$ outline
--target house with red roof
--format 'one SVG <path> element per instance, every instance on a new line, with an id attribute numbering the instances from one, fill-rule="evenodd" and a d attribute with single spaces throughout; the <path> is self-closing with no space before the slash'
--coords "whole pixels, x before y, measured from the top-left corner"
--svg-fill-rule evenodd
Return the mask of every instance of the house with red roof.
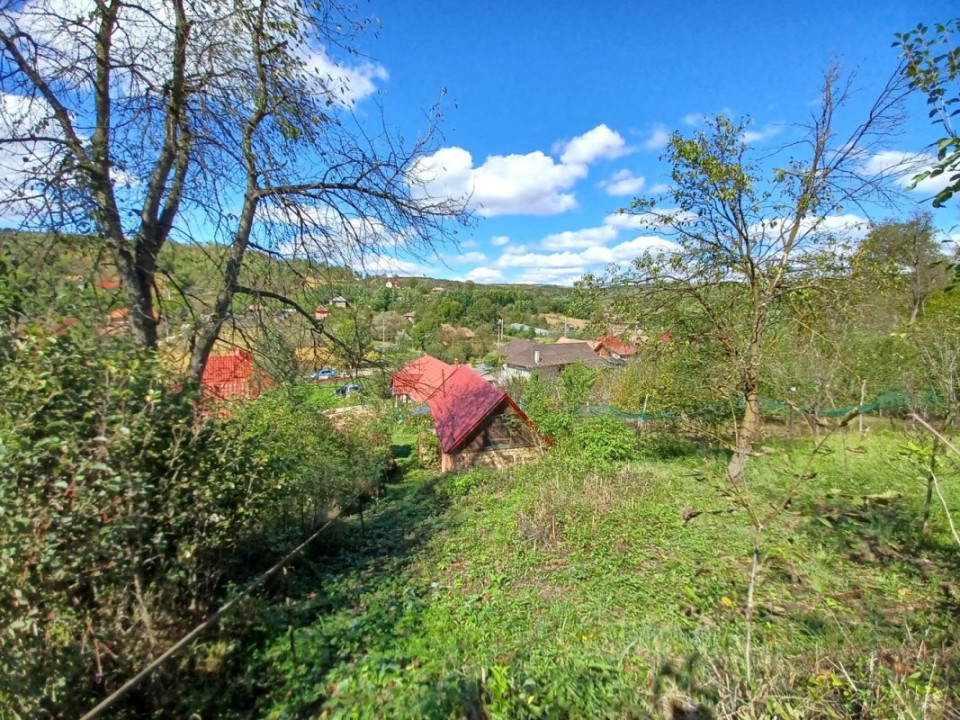
<path id="1" fill-rule="evenodd" d="M 451 365 L 430 355 L 424 354 L 393 375 L 391 385 L 395 395 L 403 402 L 414 402 L 421 403 L 425 402 L 436 392 L 440 389 L 455 370 L 457 366 Z"/>
<path id="2" fill-rule="evenodd" d="M 249 351 L 238 349 L 230 355 L 211 355 L 208 359 L 201 380 L 201 385 L 204 396 L 210 400 L 221 401 L 257 398 L 264 387 L 270 384 L 269 379 L 254 368 L 253 357 Z"/>
<path id="3" fill-rule="evenodd" d="M 539 433 L 536 427 L 509 395 L 483 379 L 468 365 L 451 365 L 425 354 L 394 375 L 392 383 L 395 393 L 426 404 L 430 410 L 440 448 L 441 470 L 447 471 L 474 466 L 488 466 L 501 467 L 529 458 L 550 441 Z"/>
<path id="4" fill-rule="evenodd" d="M 607 335 L 596 339 L 594 346 L 595 351 L 599 356 L 604 358 L 623 359 L 635 356 L 637 352 L 637 347 L 629 344 L 620 338 L 613 335 Z"/>

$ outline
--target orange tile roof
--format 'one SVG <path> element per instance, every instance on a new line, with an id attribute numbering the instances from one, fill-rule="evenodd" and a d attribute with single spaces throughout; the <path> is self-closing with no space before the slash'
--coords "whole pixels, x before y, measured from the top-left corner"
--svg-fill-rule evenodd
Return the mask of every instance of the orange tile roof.
<path id="1" fill-rule="evenodd" d="M 442 387 L 445 382 L 453 373 L 456 367 L 429 355 L 424 355 L 410 363 L 394 375 L 391 381 L 394 392 L 398 395 L 406 395 L 416 402 L 424 402 Z"/>

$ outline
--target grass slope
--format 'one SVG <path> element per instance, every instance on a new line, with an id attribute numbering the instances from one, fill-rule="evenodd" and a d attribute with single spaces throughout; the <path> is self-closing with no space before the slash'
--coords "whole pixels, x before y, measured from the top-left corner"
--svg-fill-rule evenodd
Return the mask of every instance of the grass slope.
<path id="1" fill-rule="evenodd" d="M 786 514 L 764 532 L 764 563 L 758 588 L 754 682 L 743 682 L 744 615 L 751 543 L 747 521 L 708 479 L 720 475 L 722 458 L 674 443 L 650 448 L 648 460 L 600 467 L 559 451 L 530 466 L 497 473 L 481 471 L 438 478 L 414 467 L 415 451 L 407 459 L 404 481 L 392 487 L 361 534 L 356 521 L 344 529 L 340 547 L 299 575 L 285 611 L 264 617 L 262 640 L 244 672 L 258 717 L 572 717 L 725 716 L 737 709 L 740 717 L 956 717 L 957 685 L 958 554 L 939 511 L 931 538 L 918 535 L 922 489 L 894 460 L 903 436 L 879 435 L 866 440 L 835 438 L 814 461 L 815 478 L 805 481 Z M 781 442 L 770 455 L 754 463 L 751 482 L 758 497 L 777 498 L 787 471 L 808 454 L 809 444 Z M 903 497 L 863 501 L 862 495 L 902 492 Z M 960 493 L 953 487 L 947 501 L 960 507 Z M 704 512 L 685 523 L 685 508 Z"/>

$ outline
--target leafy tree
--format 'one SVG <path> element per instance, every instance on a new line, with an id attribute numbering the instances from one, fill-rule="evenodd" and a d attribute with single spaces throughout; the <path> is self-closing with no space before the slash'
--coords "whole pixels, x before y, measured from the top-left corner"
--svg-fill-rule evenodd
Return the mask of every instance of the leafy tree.
<path id="1" fill-rule="evenodd" d="M 826 224 L 826 218 L 844 204 L 856 203 L 883 190 L 876 179 L 863 177 L 858 171 L 862 149 L 879 135 L 889 131 L 903 94 L 893 80 L 872 106 L 867 120 L 846 137 L 835 136 L 834 117 L 846 98 L 834 71 L 825 76 L 820 108 L 807 129 L 806 155 L 790 157 L 771 173 L 766 174 L 744 140 L 745 126 L 721 115 L 708 122 L 707 129 L 689 138 L 674 132 L 667 149 L 673 188 L 660 202 L 637 198 L 628 210 L 662 230 L 675 245 L 657 256 L 649 252 L 637 260 L 630 272 L 609 276 L 604 283 L 628 290 L 622 298 L 658 295 L 660 305 L 683 302 L 703 328 L 700 340 L 716 344 L 727 357 L 745 408 L 737 424 L 737 437 L 727 473 L 731 482 L 740 483 L 760 429 L 760 390 L 764 372 L 768 328 L 772 314 L 785 297 L 814 285 L 837 269 L 836 236 Z"/>
<path id="2" fill-rule="evenodd" d="M 374 315 L 372 321 L 372 330 L 374 339 L 389 342 L 394 342 L 399 332 L 407 326 L 406 320 L 398 313 L 391 310 Z"/>
<path id="3" fill-rule="evenodd" d="M 577 361 L 563 369 L 558 378 L 558 387 L 561 409 L 572 415 L 577 413 L 581 408 L 585 406 L 590 396 L 591 390 L 600 373 L 597 369 L 587 367 L 582 361 Z"/>
<path id="4" fill-rule="evenodd" d="M 426 250 L 445 236 L 445 219 L 462 217 L 459 204 L 425 197 L 415 163 L 432 141 L 430 133 L 408 148 L 385 132 L 365 132 L 350 120 L 355 99 L 341 73 L 315 70 L 316 54 L 347 44 L 362 24 L 342 15 L 339 7 L 291 0 L 225 1 L 172 0 L 168 3 L 131 4 L 115 0 L 93 3 L 82 11 L 64 10 L 60 0 L 33 0 L 7 5 L 0 19 L 0 68 L 8 101 L 0 105 L 0 143 L 24 157 L 23 172 L 6 174 L 0 189 L 0 209 L 32 229 L 68 228 L 102 238 L 117 268 L 137 339 L 146 348 L 156 348 L 155 293 L 159 254 L 170 238 L 216 240 L 225 248 L 215 300 L 196 320 L 188 375 L 197 381 L 237 293 L 259 293 L 239 280 L 249 248 L 351 264 L 369 253 Z"/>
<path id="5" fill-rule="evenodd" d="M 900 57 L 904 59 L 903 73 L 909 80 L 911 89 L 926 95 L 929 113 L 935 124 L 940 126 L 945 134 L 934 143 L 937 149 L 937 161 L 932 168 L 916 175 L 913 186 L 923 180 L 948 174 L 948 185 L 934 196 L 933 207 L 942 207 L 960 188 L 960 135 L 953 121 L 960 111 L 960 45 L 955 45 L 955 38 L 960 29 L 960 18 L 955 18 L 944 23 L 935 23 L 932 34 L 929 28 L 921 23 L 914 30 L 896 36 L 895 46 L 901 49 Z"/>
<path id="6" fill-rule="evenodd" d="M 854 269 L 874 291 L 879 286 L 885 284 L 904 290 L 909 300 L 909 324 L 915 322 L 925 302 L 934 292 L 945 287 L 949 279 L 946 259 L 935 240 L 931 214 L 925 213 L 905 222 L 886 222 L 872 229 L 868 235 L 858 246 L 853 258 Z"/>

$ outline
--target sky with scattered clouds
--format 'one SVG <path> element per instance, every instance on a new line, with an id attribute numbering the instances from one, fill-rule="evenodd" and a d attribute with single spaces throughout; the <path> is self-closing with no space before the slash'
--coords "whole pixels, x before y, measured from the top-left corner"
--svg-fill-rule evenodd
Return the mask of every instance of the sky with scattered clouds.
<path id="1" fill-rule="evenodd" d="M 629 261 L 645 250 L 669 246 L 665 239 L 641 220 L 616 213 L 635 197 L 655 195 L 669 188 L 669 169 L 660 157 L 672 132 L 694 133 L 706 116 L 720 113 L 751 120 L 744 139 L 763 153 L 796 138 L 798 125 L 811 118 L 825 69 L 835 62 L 845 74 L 854 73 L 852 102 L 842 111 L 839 122 L 849 126 L 859 121 L 898 63 L 893 34 L 947 19 L 956 11 L 951 2 L 933 0 L 923 3 L 890 0 L 787 3 L 735 0 L 723 4 L 686 1 L 667 3 L 560 2 L 550 3 L 453 3 L 430 0 L 411 4 L 372 0 L 367 7 L 380 21 L 377 39 L 361 43 L 368 59 L 364 75 L 378 89 L 357 108 L 377 102 L 393 127 L 408 135 L 424 125 L 425 109 L 441 98 L 443 138 L 436 151 L 418 163 L 417 172 L 434 194 L 469 197 L 476 225 L 460 235 L 462 247 L 441 249 L 439 263 L 403 262 L 399 269 L 479 282 L 573 283 L 582 273 Z M 938 131 L 928 121 L 922 97 L 915 97 L 903 128 L 862 161 L 866 171 L 877 172 L 898 165 L 923 168 Z M 936 183 L 928 181 L 907 195 L 908 201 L 896 209 L 873 207 L 869 220 L 908 216 L 914 208 L 927 207 Z M 935 212 L 935 224 L 946 234 L 957 233 L 958 205 Z M 863 217 L 846 210 L 830 226 L 858 228 Z"/>
<path id="2" fill-rule="evenodd" d="M 839 125 L 848 129 L 865 117 L 870 104 L 898 66 L 893 33 L 948 19 L 955 13 L 954 0 L 863 0 L 780 3 L 758 0 L 647 2 L 557 0 L 551 3 L 498 0 L 482 3 L 370 0 L 359 9 L 377 21 L 356 39 L 358 54 L 346 56 L 321 46 L 312 47 L 306 60 L 338 89 L 339 103 L 375 125 L 383 118 L 391 132 L 408 139 L 420 136 L 439 101 L 441 137 L 436 145 L 412 170 L 430 195 L 466 198 L 475 220 L 454 245 L 438 246 L 436 258 L 370 258 L 359 264 L 367 272 L 425 275 L 479 282 L 572 283 L 583 275 L 671 245 L 648 218 L 617 213 L 637 197 L 652 197 L 669 190 L 669 169 L 661 156 L 673 131 L 689 134 L 703 127 L 705 117 L 723 114 L 750 122 L 743 139 L 764 155 L 797 139 L 798 125 L 812 118 L 825 69 L 835 63 L 852 82 L 852 99 L 839 115 Z M 842 209 L 827 225 L 862 234 L 866 219 L 905 218 L 928 202 L 943 180 L 928 180 L 907 193 L 910 174 L 928 166 L 938 129 L 930 123 L 923 97 L 912 97 L 904 125 L 861 159 L 864 172 L 905 171 L 895 181 L 908 199 L 897 208 Z M 933 214 L 939 231 L 960 241 L 960 200 Z M 0 148 L 0 191 L 23 169 L 19 155 Z M 8 111 L 22 99 L 2 94 L 3 116 L 30 121 L 30 107 L 17 114 Z M 70 6 L 90 0 L 48 0 Z M 352 231 L 376 234 L 376 227 L 361 226 Z"/>

